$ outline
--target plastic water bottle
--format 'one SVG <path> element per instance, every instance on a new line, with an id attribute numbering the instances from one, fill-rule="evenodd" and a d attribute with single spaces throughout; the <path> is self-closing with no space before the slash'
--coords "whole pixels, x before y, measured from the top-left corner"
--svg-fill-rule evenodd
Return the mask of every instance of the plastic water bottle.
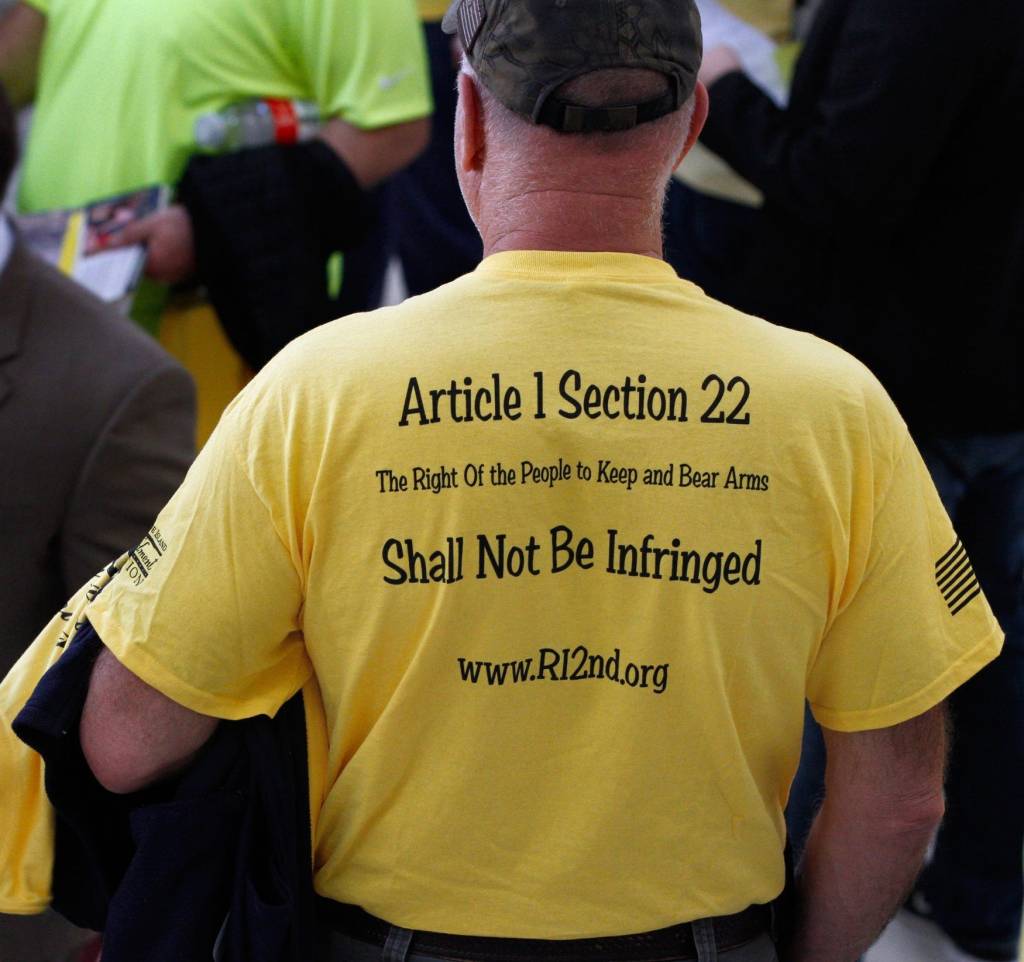
<path id="1" fill-rule="evenodd" d="M 322 119 L 316 104 L 303 101 L 265 98 L 235 104 L 220 112 L 201 115 L 195 123 L 195 139 L 200 149 L 213 152 L 225 152 L 274 144 L 292 144 L 311 139 L 322 125 Z"/>

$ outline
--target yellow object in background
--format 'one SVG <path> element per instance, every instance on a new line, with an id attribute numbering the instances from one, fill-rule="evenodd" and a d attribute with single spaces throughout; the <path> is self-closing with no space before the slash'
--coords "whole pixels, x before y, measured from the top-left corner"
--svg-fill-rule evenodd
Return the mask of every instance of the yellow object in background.
<path id="1" fill-rule="evenodd" d="M 68 276 L 72 275 L 78 256 L 81 234 L 84 227 L 84 212 L 76 211 L 70 215 L 59 258 L 58 266 L 63 273 Z"/>
<path id="2" fill-rule="evenodd" d="M 225 408 L 251 379 L 254 373 L 230 344 L 213 309 L 200 299 L 179 299 L 171 302 L 161 318 L 159 340 L 163 347 L 185 366 L 196 382 L 198 407 L 196 443 L 197 450 L 201 449 L 216 426 Z"/>
<path id="3" fill-rule="evenodd" d="M 448 8 L 449 4 L 448 0 L 418 0 L 418 5 L 421 17 L 426 22 L 436 22 L 442 19 Z"/>
<path id="4" fill-rule="evenodd" d="M 791 87 L 797 61 L 803 46 L 802 41 L 792 40 L 781 44 L 777 49 L 776 56 L 780 71 L 786 84 L 787 88 Z"/>
<path id="5" fill-rule="evenodd" d="M 792 39 L 794 12 L 794 0 L 722 0 L 722 4 L 733 13 L 766 33 L 779 43 Z"/>

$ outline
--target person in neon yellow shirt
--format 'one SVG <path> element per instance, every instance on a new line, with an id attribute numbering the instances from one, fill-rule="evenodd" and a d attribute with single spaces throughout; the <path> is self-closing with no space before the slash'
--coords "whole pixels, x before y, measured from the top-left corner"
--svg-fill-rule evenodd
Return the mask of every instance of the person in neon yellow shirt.
<path id="1" fill-rule="evenodd" d="M 97 777 L 112 791 L 134 791 L 183 766 L 221 720 L 272 713 L 313 677 L 320 687 L 327 726 L 326 790 L 317 825 L 315 887 L 326 903 L 349 903 L 376 917 L 356 932 L 337 925 L 331 959 L 540 958 L 688 959 L 775 962 L 767 908 L 785 886 L 783 807 L 799 754 L 805 696 L 830 732 L 831 785 L 799 886 L 800 924 L 785 959 L 853 961 L 899 901 L 941 814 L 945 696 L 997 655 L 1003 637 L 983 597 L 971 587 L 948 604 L 941 590 L 961 547 L 898 412 L 871 373 L 836 347 L 719 305 L 662 261 L 659 211 L 671 172 L 692 146 L 708 113 L 694 17 L 650 0 L 632 0 L 631 43 L 619 43 L 621 24 L 551 0 L 462 0 L 446 23 L 470 54 L 461 85 L 455 153 L 461 184 L 489 255 L 475 273 L 400 306 L 328 325 L 294 342 L 239 396 L 151 535 L 159 551 L 139 550 L 85 613 L 109 650 L 98 659 L 81 725 L 82 748 Z M 476 944 L 476 936 L 538 943 Z"/>
<path id="2" fill-rule="evenodd" d="M 322 134 L 365 189 L 377 184 L 407 164 L 425 145 L 431 108 L 424 44 L 412 0 L 178 0 L 170 5 L 138 0 L 31 0 L 17 4 L 0 20 L 0 78 L 22 103 L 34 98 L 36 108 L 19 191 L 19 207 L 26 212 L 73 206 L 152 184 L 176 185 L 195 151 L 195 122 L 200 117 L 254 97 L 312 101 L 329 121 Z M 148 273 L 155 281 L 171 285 L 186 279 L 195 265 L 190 223 L 183 208 L 176 206 L 152 218 L 129 239 L 149 243 Z M 380 270 L 383 254 L 366 255 L 349 271 L 352 298 L 369 298 L 371 285 L 357 287 L 364 276 Z M 142 310 L 151 309 L 152 291 Z"/>

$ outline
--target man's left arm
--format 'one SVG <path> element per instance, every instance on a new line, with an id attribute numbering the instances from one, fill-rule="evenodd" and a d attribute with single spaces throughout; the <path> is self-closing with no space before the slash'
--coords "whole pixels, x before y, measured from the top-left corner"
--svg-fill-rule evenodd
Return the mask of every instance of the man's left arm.
<path id="1" fill-rule="evenodd" d="M 764 193 L 769 201 L 788 210 L 805 223 L 827 228 L 837 221 L 899 222 L 917 197 L 935 158 L 956 135 L 955 125 L 970 94 L 971 60 L 980 55 L 969 36 L 971 19 L 954 0 L 859 0 L 846 6 L 840 31 L 826 40 L 811 39 L 804 56 L 816 55 L 815 43 L 829 43 L 833 48 L 813 110 L 808 117 L 778 108 L 719 47 L 708 51 L 701 77 L 710 86 L 711 112 L 701 140 Z M 817 16 L 833 16 L 827 4 Z"/>
<path id="2" fill-rule="evenodd" d="M 71 500 L 62 536 L 62 567 L 67 585 L 83 584 L 92 573 L 137 543 L 183 480 L 194 455 L 195 419 L 195 389 L 186 371 L 169 362 L 148 375 L 116 409 L 97 440 Z M 98 780 L 110 791 L 128 794 L 171 774 L 186 764 L 211 734 L 217 722 L 178 706 L 123 668 L 106 649 L 95 665 L 80 731 L 83 749 Z"/>
<path id="3" fill-rule="evenodd" d="M 294 476 L 283 481 L 280 471 L 290 462 L 278 418 L 287 425 L 294 371 L 281 377 L 282 391 L 257 378 L 230 407 L 178 489 L 147 534 L 126 557 L 118 572 L 83 612 L 105 647 L 94 667 L 79 733 L 84 753 L 98 780 L 113 792 L 132 792 L 170 775 L 187 765 L 216 728 L 216 719 L 238 720 L 275 713 L 309 678 L 311 670 L 300 627 L 303 598 L 302 552 Z"/>

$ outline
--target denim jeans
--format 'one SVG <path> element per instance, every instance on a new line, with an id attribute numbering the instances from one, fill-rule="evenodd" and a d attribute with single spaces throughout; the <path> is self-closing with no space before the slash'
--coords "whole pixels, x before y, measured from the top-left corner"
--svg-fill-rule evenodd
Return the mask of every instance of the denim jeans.
<path id="1" fill-rule="evenodd" d="M 438 957 L 423 955 L 410 950 L 411 933 L 401 929 L 392 929 L 392 936 L 384 948 L 335 933 L 330 933 L 325 939 L 325 943 L 317 962 L 446 962 Z M 713 941 L 705 939 L 703 945 L 698 935 L 698 948 L 702 953 L 699 958 L 701 962 L 779 962 L 774 947 L 769 937 L 764 935 L 745 945 L 723 952 L 715 950 Z M 573 962 L 586 962 L 581 959 Z M 671 962 L 670 958 L 663 962 Z"/>
<path id="2" fill-rule="evenodd" d="M 947 812 L 931 859 L 918 885 L 933 918 L 964 951 L 989 959 L 1016 959 L 1024 899 L 1022 856 L 1024 849 L 1024 434 L 950 437 L 918 437 L 917 441 L 940 495 L 969 554 L 980 583 L 1007 637 L 1003 654 L 949 697 L 955 734 L 947 787 Z M 795 849 L 801 849 L 815 802 L 823 794 L 824 752 L 820 733 L 811 720 L 805 732 L 804 751 L 787 815 Z"/>

